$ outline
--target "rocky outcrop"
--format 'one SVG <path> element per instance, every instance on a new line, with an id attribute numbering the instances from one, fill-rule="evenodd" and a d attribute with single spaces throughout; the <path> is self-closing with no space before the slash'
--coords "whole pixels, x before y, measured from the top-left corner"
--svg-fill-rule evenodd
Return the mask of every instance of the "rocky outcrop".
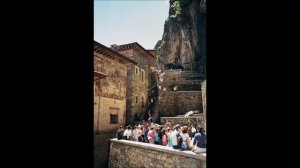
<path id="1" fill-rule="evenodd" d="M 165 23 L 164 28 L 164 32 L 161 40 L 159 40 L 155 47 L 157 50 L 157 54 L 160 66 L 163 69 L 176 69 L 180 68 L 183 69 L 187 67 L 190 70 L 196 71 L 202 74 L 205 74 L 206 48 L 206 0 L 170 0 L 169 16 Z"/>

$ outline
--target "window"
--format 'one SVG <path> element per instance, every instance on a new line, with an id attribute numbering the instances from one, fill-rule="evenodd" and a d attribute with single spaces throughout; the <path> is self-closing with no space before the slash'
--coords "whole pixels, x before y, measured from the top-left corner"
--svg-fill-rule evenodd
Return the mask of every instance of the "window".
<path id="1" fill-rule="evenodd" d="M 135 67 L 135 74 L 138 75 L 139 75 L 139 68 L 137 67 Z"/>
<path id="2" fill-rule="evenodd" d="M 141 79 L 143 83 L 145 80 L 145 74 L 144 70 L 141 69 Z"/>
<path id="3" fill-rule="evenodd" d="M 142 108 L 146 107 L 144 105 L 144 97 L 142 95 L 141 99 L 142 103 Z"/>
<path id="4" fill-rule="evenodd" d="M 138 97 L 136 97 L 136 103 L 138 103 Z"/>
<path id="5" fill-rule="evenodd" d="M 110 124 L 118 124 L 118 115 L 116 114 L 110 114 Z"/>

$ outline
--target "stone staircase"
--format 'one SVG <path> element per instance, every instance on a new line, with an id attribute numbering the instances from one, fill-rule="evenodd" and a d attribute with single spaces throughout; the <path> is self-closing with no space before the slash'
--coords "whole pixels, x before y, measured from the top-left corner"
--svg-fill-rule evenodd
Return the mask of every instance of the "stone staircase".
<path id="1" fill-rule="evenodd" d="M 205 120 L 204 119 L 204 115 L 202 114 L 194 114 L 188 117 L 184 117 L 184 115 L 178 115 L 174 117 L 160 117 L 160 124 L 162 124 L 162 125 L 168 122 L 172 124 L 172 125 L 179 124 L 182 126 L 191 126 L 191 125 L 204 127 Z"/>
<path id="2" fill-rule="evenodd" d="M 186 112 L 193 110 L 198 110 L 201 114 L 203 110 L 202 106 L 202 102 L 201 83 L 205 80 L 204 76 L 196 72 L 188 72 L 177 70 L 168 70 L 164 72 L 163 80 L 161 83 L 161 89 L 159 90 L 158 105 L 156 114 L 155 121 L 159 121 L 159 117 L 171 117 L 175 116 L 179 117 L 183 117 Z"/>

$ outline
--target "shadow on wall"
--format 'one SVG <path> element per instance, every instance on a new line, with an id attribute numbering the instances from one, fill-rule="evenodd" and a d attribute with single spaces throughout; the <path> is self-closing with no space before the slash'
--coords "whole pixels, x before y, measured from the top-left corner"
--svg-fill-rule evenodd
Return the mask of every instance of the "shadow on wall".
<path id="1" fill-rule="evenodd" d="M 165 64 L 164 67 L 165 70 L 170 70 L 173 69 L 171 70 L 178 69 L 184 70 L 184 67 L 178 64 L 170 63 L 169 64 Z"/>
<path id="2" fill-rule="evenodd" d="M 110 139 L 115 138 L 115 132 L 111 132 L 109 133 L 101 133 L 98 135 L 94 135 L 94 168 L 108 168 L 109 159 L 110 143 Z"/>

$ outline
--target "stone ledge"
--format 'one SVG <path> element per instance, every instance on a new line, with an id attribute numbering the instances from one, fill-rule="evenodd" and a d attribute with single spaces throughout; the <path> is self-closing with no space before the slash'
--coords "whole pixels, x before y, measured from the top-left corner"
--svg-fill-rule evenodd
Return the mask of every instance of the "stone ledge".
<path id="1" fill-rule="evenodd" d="M 182 151 L 176 150 L 170 147 L 159 145 L 152 144 L 139 142 L 124 140 L 118 140 L 115 138 L 113 139 L 112 139 L 109 141 L 116 143 L 120 143 L 133 146 L 140 147 L 146 149 L 154 150 L 156 151 L 163 152 L 171 154 L 179 155 L 187 157 L 201 160 L 206 161 L 206 153 L 200 154 L 195 154 L 194 152 L 190 151 Z"/>
<path id="2" fill-rule="evenodd" d="M 189 117 L 196 117 L 203 116 L 203 113 L 199 113 L 195 114 L 191 114 L 193 115 Z M 178 115 L 175 117 L 185 117 L 185 115 Z"/>
<path id="3" fill-rule="evenodd" d="M 172 82 L 175 83 L 173 82 L 179 83 L 180 82 L 184 83 L 187 82 L 185 83 L 198 82 L 202 82 L 200 83 L 201 85 L 204 80 L 202 79 L 187 79 L 189 80 L 184 79 L 182 80 L 168 80 L 168 82 Z"/>
<path id="4" fill-rule="evenodd" d="M 188 93 L 186 92 L 193 93 L 201 93 L 201 91 L 162 91 L 164 92 L 177 93 Z"/>
<path id="5" fill-rule="evenodd" d="M 183 119 L 191 119 L 200 118 L 204 116 L 193 116 L 191 117 L 159 117 L 162 119 L 180 119 L 178 118 Z"/>

